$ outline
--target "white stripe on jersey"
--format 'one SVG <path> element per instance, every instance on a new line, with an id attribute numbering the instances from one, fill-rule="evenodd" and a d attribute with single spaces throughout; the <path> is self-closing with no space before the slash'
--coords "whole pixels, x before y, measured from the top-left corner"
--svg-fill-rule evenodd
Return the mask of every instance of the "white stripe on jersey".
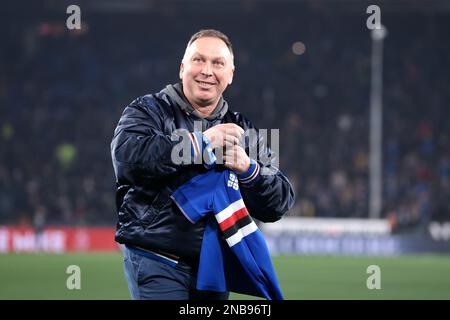
<path id="1" fill-rule="evenodd" d="M 245 207 L 245 205 L 242 199 L 240 199 L 232 203 L 227 207 L 223 210 L 215 215 L 216 219 L 219 224 L 223 221 L 230 217 L 232 215 L 237 211 Z"/>
<path id="2" fill-rule="evenodd" d="M 251 223 L 245 226 L 240 229 L 232 236 L 226 239 L 227 243 L 231 247 L 238 243 L 242 240 L 242 238 L 258 230 L 258 228 L 256 224 L 255 224 L 253 220 Z"/>

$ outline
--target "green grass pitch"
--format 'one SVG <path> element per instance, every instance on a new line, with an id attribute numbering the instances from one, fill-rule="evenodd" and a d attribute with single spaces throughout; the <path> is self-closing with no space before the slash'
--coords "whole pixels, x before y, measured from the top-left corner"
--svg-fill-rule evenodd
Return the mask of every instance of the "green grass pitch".
<path id="1" fill-rule="evenodd" d="M 450 299 L 450 256 L 421 256 L 389 257 L 345 257 L 323 256 L 278 256 L 272 258 L 285 298 L 290 300 L 337 299 Z M 0 254 L 0 299 L 94 299 L 98 300 L 109 299 L 130 299 L 123 273 L 121 253 L 84 253 L 82 254 Z M 78 265 L 81 270 L 81 290 L 68 290 L 65 284 L 70 275 L 65 272 L 69 265 Z M 369 276 L 366 272 L 368 265 L 378 265 L 381 271 L 381 289 L 368 289 L 366 283 Z M 248 296 L 232 294 L 230 299 L 254 299 Z"/>

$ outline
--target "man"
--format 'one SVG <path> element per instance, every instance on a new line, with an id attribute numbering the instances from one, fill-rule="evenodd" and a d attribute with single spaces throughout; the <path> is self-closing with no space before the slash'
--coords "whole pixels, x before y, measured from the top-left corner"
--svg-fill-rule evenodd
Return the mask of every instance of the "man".
<path id="1" fill-rule="evenodd" d="M 130 292 L 133 299 L 227 299 L 229 294 L 196 290 L 197 268 L 205 224 L 204 220 L 193 224 L 187 220 L 170 197 L 175 190 L 195 176 L 206 171 L 210 168 L 205 161 L 198 162 L 205 148 L 223 148 L 223 166 L 238 174 L 243 199 L 251 215 L 260 221 L 271 222 L 279 220 L 293 204 L 294 198 L 292 187 L 286 177 L 269 163 L 265 164 L 248 156 L 249 145 L 244 148 L 240 143 L 245 131 L 254 128 L 253 124 L 239 113 L 230 111 L 221 93 L 232 83 L 234 72 L 234 61 L 232 47 L 227 35 L 215 30 L 201 30 L 190 38 L 181 64 L 179 75 L 181 83 L 169 85 L 159 93 L 139 97 L 126 107 L 118 123 L 111 145 L 111 154 L 117 182 L 116 203 L 118 210 L 116 241 L 124 245 L 124 266 Z M 173 150 L 180 142 L 172 138 L 179 128 L 187 130 L 193 156 L 190 162 L 173 161 Z M 259 157 L 266 156 L 271 152 L 266 148 L 260 148 Z M 260 168 L 271 168 L 273 174 L 263 175 Z M 196 120 L 201 125 L 200 132 L 194 130 Z"/>

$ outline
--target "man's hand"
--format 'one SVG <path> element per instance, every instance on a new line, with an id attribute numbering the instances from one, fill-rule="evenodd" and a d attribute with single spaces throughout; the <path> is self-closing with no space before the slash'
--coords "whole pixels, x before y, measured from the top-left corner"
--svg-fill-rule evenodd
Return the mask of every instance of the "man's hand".
<path id="1" fill-rule="evenodd" d="M 241 138 L 244 134 L 244 130 L 239 126 L 233 123 L 228 123 L 224 124 L 220 124 L 213 127 L 202 133 L 209 141 L 212 149 L 218 148 L 222 148 L 226 146 L 231 146 L 239 144 Z"/>
<path id="2" fill-rule="evenodd" d="M 250 159 L 243 148 L 239 145 L 235 145 L 231 146 L 227 146 L 224 153 L 223 158 L 224 162 L 224 166 L 232 170 L 237 174 L 241 174 L 249 170 L 250 166 Z"/>

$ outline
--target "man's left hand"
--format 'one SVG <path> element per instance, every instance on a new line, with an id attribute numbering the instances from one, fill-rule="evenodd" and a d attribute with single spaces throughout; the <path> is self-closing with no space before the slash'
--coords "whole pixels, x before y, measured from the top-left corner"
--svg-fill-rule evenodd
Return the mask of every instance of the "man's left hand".
<path id="1" fill-rule="evenodd" d="M 223 157 L 225 167 L 234 171 L 235 173 L 240 174 L 245 173 L 249 169 L 250 165 L 250 159 L 243 148 L 239 145 L 235 145 L 226 147 Z"/>

